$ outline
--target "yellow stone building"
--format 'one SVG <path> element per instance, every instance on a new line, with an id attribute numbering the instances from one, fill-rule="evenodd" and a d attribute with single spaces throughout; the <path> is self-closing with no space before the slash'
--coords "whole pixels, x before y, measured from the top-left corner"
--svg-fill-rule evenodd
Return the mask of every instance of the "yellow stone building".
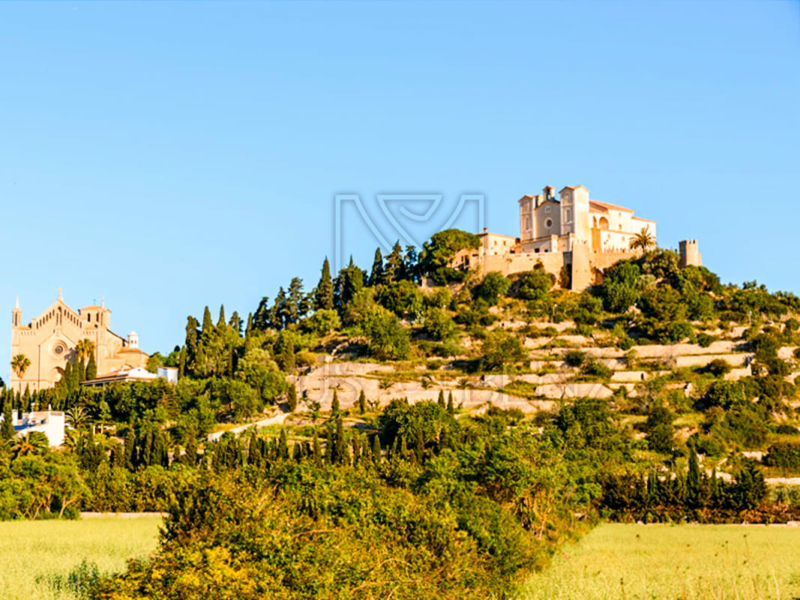
<path id="1" fill-rule="evenodd" d="M 98 378 L 125 368 L 145 367 L 149 355 L 138 348 L 138 336 L 134 331 L 125 339 L 110 330 L 110 312 L 103 301 L 100 306 L 88 306 L 75 311 L 65 303 L 61 291 L 55 302 L 27 325 L 22 325 L 22 312 L 18 303 L 12 311 L 12 330 L 11 353 L 12 359 L 21 354 L 31 362 L 20 376 L 12 367 L 10 387 L 23 393 L 27 387 L 31 392 L 53 387 L 61 378 L 68 361 L 74 360 L 78 343 L 85 339 L 93 342 Z"/>
<path id="2" fill-rule="evenodd" d="M 507 275 L 528 271 L 539 265 L 556 276 L 563 287 L 578 291 L 601 282 L 605 270 L 620 260 L 640 256 L 641 250 L 631 249 L 631 241 L 644 232 L 656 243 L 656 222 L 635 215 L 631 209 L 590 198 L 590 191 L 583 186 L 566 186 L 556 195 L 554 187 L 548 186 L 538 195 L 526 195 L 519 199 L 520 237 L 498 234 L 487 231 L 478 234 L 481 244 L 478 249 L 458 251 L 451 263 L 453 267 L 465 270 L 474 269 L 483 274 L 494 271 Z M 701 258 L 696 240 L 680 241 L 681 266 L 702 265 Z"/>

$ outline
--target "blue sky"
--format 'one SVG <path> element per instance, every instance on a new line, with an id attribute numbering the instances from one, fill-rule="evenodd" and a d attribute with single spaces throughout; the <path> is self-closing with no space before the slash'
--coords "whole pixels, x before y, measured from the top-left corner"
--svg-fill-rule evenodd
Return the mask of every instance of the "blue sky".
<path id="1" fill-rule="evenodd" d="M 244 315 L 296 275 L 315 285 L 323 257 L 334 252 L 333 204 L 336 193 L 358 193 L 374 215 L 377 193 L 438 193 L 451 208 L 463 193 L 484 193 L 490 230 L 518 234 L 517 198 L 546 186 L 586 185 L 594 198 L 634 208 L 639 215 L 658 221 L 660 244 L 672 248 L 683 238 L 698 238 L 705 263 L 726 281 L 760 280 L 772 288 L 800 292 L 798 237 L 800 174 L 800 2 L 724 2 L 691 2 L 182 2 L 0 2 L 0 223 L 6 270 L 1 282 L 0 373 L 7 380 L 11 308 L 19 295 L 25 322 L 50 305 L 63 285 L 65 300 L 76 308 L 105 298 L 117 333 L 139 332 L 143 349 L 167 351 L 182 342 L 186 316 L 221 304 Z M 348 213 L 343 248 L 367 266 L 377 243 L 355 215 Z"/>

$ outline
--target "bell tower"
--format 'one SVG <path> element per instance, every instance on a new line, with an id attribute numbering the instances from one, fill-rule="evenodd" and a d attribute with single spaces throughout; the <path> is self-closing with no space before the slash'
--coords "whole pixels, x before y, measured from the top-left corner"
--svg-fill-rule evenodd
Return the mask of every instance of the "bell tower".
<path id="1" fill-rule="evenodd" d="M 15 307 L 12 311 L 12 327 L 16 328 L 21 326 L 21 320 L 22 312 L 19 306 L 19 299 L 17 296 Z"/>

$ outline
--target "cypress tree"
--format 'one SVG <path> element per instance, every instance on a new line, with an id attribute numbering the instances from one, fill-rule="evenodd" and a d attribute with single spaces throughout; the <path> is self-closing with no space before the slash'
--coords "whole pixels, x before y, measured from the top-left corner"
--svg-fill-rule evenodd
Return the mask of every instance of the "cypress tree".
<path id="1" fill-rule="evenodd" d="M 204 310 L 204 313 L 202 325 L 201 334 L 204 339 L 208 338 L 214 331 L 214 327 L 209 308 L 206 306 Z"/>
<path id="2" fill-rule="evenodd" d="M 399 453 L 401 458 L 405 460 L 409 459 L 408 458 L 408 449 L 405 436 L 401 436 Z"/>
<path id="3" fill-rule="evenodd" d="M 222 330 L 226 325 L 226 323 L 224 305 L 221 305 L 220 308 L 218 320 L 217 325 L 217 329 Z"/>
<path id="4" fill-rule="evenodd" d="M 415 457 L 418 464 L 422 464 L 423 463 L 425 451 L 423 434 L 421 427 L 417 426 L 415 433 Z"/>
<path id="5" fill-rule="evenodd" d="M 686 483 L 686 494 L 687 504 L 691 507 L 697 507 L 699 503 L 701 492 L 701 477 L 697 454 L 691 445 L 689 451 L 688 473 Z"/>
<path id="6" fill-rule="evenodd" d="M 331 410 L 332 415 L 335 416 L 340 412 L 340 405 L 337 391 L 338 390 L 334 389 L 333 397 L 332 401 Z"/>
<path id="7" fill-rule="evenodd" d="M 133 429 L 131 426 L 126 434 L 124 444 L 124 459 L 125 467 L 129 470 L 133 470 L 136 462 L 136 437 Z"/>
<path id="8" fill-rule="evenodd" d="M 15 435 L 15 430 L 13 424 L 12 404 L 11 399 L 7 397 L 4 403 L 2 427 L 0 429 L 0 438 L 7 441 L 13 439 Z"/>
<path id="9" fill-rule="evenodd" d="M 76 359 L 77 381 L 78 385 L 86 380 L 86 366 L 82 357 L 80 360 Z"/>
<path id="10" fill-rule="evenodd" d="M 361 446 L 359 438 L 356 434 L 351 439 L 352 452 L 353 458 L 353 465 L 357 465 L 359 463 L 361 456 Z"/>
<path id="11" fill-rule="evenodd" d="M 318 310 L 328 310 L 333 308 L 334 302 L 334 289 L 330 269 L 329 261 L 326 257 L 323 263 L 321 278 L 314 292 L 314 307 Z"/>
<path id="12" fill-rule="evenodd" d="M 365 413 L 366 409 L 366 400 L 364 390 L 362 389 L 359 394 L 358 400 L 358 404 L 359 414 L 363 415 Z"/>
<path id="13" fill-rule="evenodd" d="M 710 485 L 710 497 L 712 506 L 717 507 L 719 506 L 721 497 L 720 496 L 720 490 L 719 483 L 717 477 L 716 467 L 714 467 L 712 471 Z"/>
<path id="14" fill-rule="evenodd" d="M 284 372 L 291 374 L 294 372 L 296 365 L 296 360 L 294 347 L 294 343 L 291 337 L 288 337 L 284 345 L 283 351 L 281 355 L 281 361 Z"/>
<path id="15" fill-rule="evenodd" d="M 376 464 L 380 462 L 381 458 L 381 448 L 379 436 L 376 434 L 373 435 L 372 448 L 372 456 L 373 460 Z"/>
<path id="16" fill-rule="evenodd" d="M 72 364 L 69 360 L 65 366 L 64 371 L 62 377 L 59 382 L 63 384 L 67 391 L 71 391 L 72 379 Z"/>
<path id="17" fill-rule="evenodd" d="M 290 412 L 295 412 L 297 405 L 297 394 L 295 385 L 290 385 L 287 394 L 287 399 L 288 407 Z"/>
<path id="18" fill-rule="evenodd" d="M 343 422 L 341 417 L 338 417 L 336 425 L 336 462 L 343 464 L 348 461 L 347 450 L 347 446 L 344 431 Z"/>
<path id="19" fill-rule="evenodd" d="M 378 247 L 375 252 L 374 259 L 370 275 L 368 281 L 368 285 L 372 287 L 376 286 L 382 283 L 384 278 L 383 259 L 380 248 Z"/>
<path id="20" fill-rule="evenodd" d="M 322 460 L 322 456 L 319 438 L 318 436 L 318 432 L 315 428 L 313 436 L 313 456 L 314 462 L 317 467 L 321 466 Z"/>
<path id="21" fill-rule="evenodd" d="M 287 459 L 289 458 L 289 454 L 288 441 L 286 432 L 286 428 L 281 428 L 279 439 L 279 446 L 278 453 L 280 458 Z"/>
<path id="22" fill-rule="evenodd" d="M 455 411 L 453 401 L 453 395 L 451 390 L 449 393 L 446 410 L 447 410 L 448 414 L 453 415 L 454 415 Z"/>
<path id="23" fill-rule="evenodd" d="M 191 466 L 195 466 L 197 462 L 198 446 L 197 439 L 193 429 L 189 432 L 185 447 L 184 464 Z"/>
<path id="24" fill-rule="evenodd" d="M 86 380 L 94 380 L 97 376 L 97 366 L 94 351 L 90 356 L 86 369 Z"/>
<path id="25" fill-rule="evenodd" d="M 179 378 L 184 378 L 186 371 L 186 362 L 187 358 L 186 353 L 186 346 L 181 347 L 179 362 Z"/>
<path id="26" fill-rule="evenodd" d="M 445 398 L 443 390 L 439 390 L 438 401 L 438 405 L 443 408 L 446 408 Z"/>

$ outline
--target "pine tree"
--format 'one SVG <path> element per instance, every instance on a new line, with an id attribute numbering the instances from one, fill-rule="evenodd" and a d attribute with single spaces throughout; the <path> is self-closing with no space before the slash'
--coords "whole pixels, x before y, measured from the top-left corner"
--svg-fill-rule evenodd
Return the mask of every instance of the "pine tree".
<path id="1" fill-rule="evenodd" d="M 392 252 L 387 256 L 384 271 L 384 279 L 385 283 L 390 284 L 404 279 L 404 268 L 402 251 L 403 250 L 398 240 L 393 247 Z"/>
<path id="2" fill-rule="evenodd" d="M 290 385 L 287 394 L 287 400 L 289 411 L 293 413 L 297 408 L 297 394 L 295 385 Z"/>
<path id="3" fill-rule="evenodd" d="M 445 398 L 443 390 L 439 390 L 438 401 L 438 405 L 443 408 L 446 408 Z"/>
<path id="4" fill-rule="evenodd" d="M 368 281 L 368 286 L 373 287 L 383 283 L 384 275 L 382 254 L 380 248 L 378 247 L 375 252 L 374 259 L 370 275 Z"/>
<path id="5" fill-rule="evenodd" d="M 366 409 L 366 400 L 364 390 L 362 389 L 359 394 L 358 400 L 358 404 L 359 414 L 363 415 L 365 413 Z"/>
<path id="6" fill-rule="evenodd" d="M 449 393 L 447 404 L 447 410 L 448 414 L 453 415 L 455 414 L 454 404 L 453 403 L 453 395 L 451 390 Z"/>
<path id="7" fill-rule="evenodd" d="M 326 256 L 323 264 L 321 278 L 316 288 L 313 293 L 314 297 L 314 308 L 318 310 L 329 310 L 333 308 L 334 304 L 334 291 L 329 262 Z"/>
<path id="8" fill-rule="evenodd" d="M 86 380 L 92 380 L 97 378 L 97 366 L 94 352 L 89 356 L 89 360 L 86 369 Z"/>
<path id="9" fill-rule="evenodd" d="M 334 390 L 331 408 L 331 412 L 333 416 L 337 415 L 340 411 L 340 404 L 337 391 L 335 388 Z"/>
<path id="10" fill-rule="evenodd" d="M 7 441 L 13 439 L 15 435 L 15 430 L 13 424 L 12 401 L 7 397 L 4 403 L 2 428 L 0 426 L 0 439 Z"/>

